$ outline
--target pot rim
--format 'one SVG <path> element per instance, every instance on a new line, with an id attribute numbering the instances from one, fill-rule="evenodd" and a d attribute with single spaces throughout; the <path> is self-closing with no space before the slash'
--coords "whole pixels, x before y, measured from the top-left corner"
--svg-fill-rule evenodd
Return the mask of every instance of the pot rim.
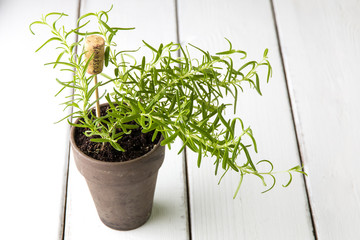
<path id="1" fill-rule="evenodd" d="M 98 160 L 87 155 L 80 150 L 76 144 L 75 139 L 75 126 L 71 126 L 70 135 L 70 142 L 73 148 L 73 151 L 75 151 L 83 157 L 92 162 L 97 164 L 110 165 L 122 165 L 131 164 L 135 162 L 139 161 L 145 158 L 150 155 L 160 147 L 164 147 L 162 146 L 161 145 L 161 141 L 163 140 L 163 136 L 162 135 L 158 143 L 154 146 L 152 150 L 151 150 L 145 154 L 136 158 L 121 162 L 110 162 Z M 79 117 L 75 122 L 76 124 L 79 120 Z"/>

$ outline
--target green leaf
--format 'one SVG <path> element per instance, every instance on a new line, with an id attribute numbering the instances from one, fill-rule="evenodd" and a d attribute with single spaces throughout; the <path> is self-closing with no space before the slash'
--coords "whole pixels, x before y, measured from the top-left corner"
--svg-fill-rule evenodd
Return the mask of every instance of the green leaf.
<path id="1" fill-rule="evenodd" d="M 66 87 L 67 86 L 63 86 L 55 95 L 56 98 Z"/>
<path id="2" fill-rule="evenodd" d="M 91 142 L 95 142 L 99 143 L 106 142 L 111 142 L 109 140 L 101 138 L 94 138 L 90 139 Z"/>
<path id="3" fill-rule="evenodd" d="M 231 162 L 232 162 L 234 163 L 236 159 L 237 154 L 238 156 L 238 151 L 237 153 L 240 143 L 240 138 L 236 143 L 232 151 L 233 151 L 233 156 L 232 154 Z"/>
<path id="4" fill-rule="evenodd" d="M 234 51 L 237 53 L 240 53 L 244 55 L 241 59 L 245 59 L 247 57 L 247 53 L 245 51 L 239 50 Z"/>
<path id="5" fill-rule="evenodd" d="M 218 111 L 218 115 L 216 116 L 218 116 L 220 120 L 229 132 L 230 132 L 232 139 L 234 138 L 234 131 L 230 126 L 228 122 L 226 122 L 226 121 L 223 117 L 221 113 L 221 109 L 219 107 Z"/>
<path id="6" fill-rule="evenodd" d="M 152 142 L 154 142 L 156 138 L 159 131 L 156 129 L 153 134 L 152 138 Z"/>
<path id="7" fill-rule="evenodd" d="M 69 121 L 69 118 L 68 121 L 69 125 L 73 126 L 74 127 L 81 128 L 85 128 L 86 126 L 82 124 L 76 124 Z M 61 121 L 60 119 L 59 123 Z"/>
<path id="8" fill-rule="evenodd" d="M 52 41 L 56 41 L 54 40 L 59 41 L 63 41 L 58 37 L 53 37 L 49 39 L 36 50 L 35 52 L 37 52 L 47 44 Z"/>
<path id="9" fill-rule="evenodd" d="M 216 162 L 215 171 L 215 175 L 217 175 L 219 164 L 220 163 L 220 159 L 218 157 L 216 161 L 215 164 Z"/>
<path id="10" fill-rule="evenodd" d="M 161 146 L 164 146 L 171 143 L 175 140 L 179 133 L 179 130 L 176 130 L 178 131 L 174 131 L 176 132 L 170 136 L 165 138 L 161 143 Z"/>
<path id="11" fill-rule="evenodd" d="M 56 24 L 58 20 L 61 20 L 59 19 L 63 16 L 68 16 L 68 15 L 61 13 L 60 13 L 58 18 L 53 22 L 53 29 L 56 29 Z"/>
<path id="12" fill-rule="evenodd" d="M 268 50 L 268 48 L 266 48 L 263 55 L 263 58 L 267 58 Z"/>
<path id="13" fill-rule="evenodd" d="M 289 172 L 288 171 L 290 178 L 287 184 L 286 185 L 282 185 L 283 187 L 287 187 L 291 184 L 292 180 L 292 174 Z"/>
<path id="14" fill-rule="evenodd" d="M 118 151 L 120 151 L 125 152 L 125 148 L 124 150 L 119 144 L 114 142 L 110 142 L 111 146 Z"/>
<path id="15" fill-rule="evenodd" d="M 163 44 L 160 44 L 158 51 L 157 49 L 157 54 L 154 61 L 156 63 L 160 57 L 162 53 L 163 48 Z"/>
<path id="16" fill-rule="evenodd" d="M 198 132 L 203 136 L 205 137 L 212 142 L 216 142 L 217 140 L 212 137 L 206 129 L 201 128 L 195 124 L 191 123 L 193 122 L 188 122 L 188 125 Z"/>
<path id="17" fill-rule="evenodd" d="M 227 50 L 229 51 L 225 51 L 216 53 L 216 55 L 228 55 L 236 52 L 234 51 L 236 50 Z"/>
<path id="18" fill-rule="evenodd" d="M 115 35 L 116 33 L 112 28 L 108 26 L 105 22 L 100 19 L 98 19 L 99 23 L 105 27 L 108 31 Z"/>
<path id="19" fill-rule="evenodd" d="M 90 21 L 91 20 L 88 21 L 84 24 L 74 29 L 73 29 L 70 31 L 65 35 L 65 40 L 70 34 L 75 32 L 75 33 L 80 29 L 87 25 Z"/>
<path id="20" fill-rule="evenodd" d="M 303 170 L 303 166 L 302 168 L 299 164 L 298 166 L 296 166 L 288 170 L 288 172 L 292 171 L 296 171 L 297 172 L 306 175 L 304 176 L 308 176 L 307 173 L 306 174 Z"/>
<path id="21" fill-rule="evenodd" d="M 271 187 L 261 193 L 265 193 L 271 190 L 272 188 L 273 190 L 274 185 L 275 187 L 276 181 L 276 180 L 274 176 L 273 175 L 269 175 L 273 178 L 273 183 Z"/>
<path id="22" fill-rule="evenodd" d="M 83 89 L 81 87 L 74 84 L 72 83 L 74 82 L 64 82 L 60 81 L 57 77 L 56 80 L 59 84 L 60 84 L 65 87 L 78 89 L 81 90 Z"/>
<path id="23" fill-rule="evenodd" d="M 130 122 L 134 120 L 139 118 L 141 115 L 139 114 L 135 114 L 133 115 L 132 115 L 125 117 L 120 120 L 121 123 L 125 123 Z"/>
<path id="24" fill-rule="evenodd" d="M 257 171 L 255 167 L 255 166 L 252 161 L 249 153 L 246 147 L 246 146 L 241 143 L 239 143 L 242 148 L 243 152 L 244 151 L 249 164 L 250 164 L 254 171 Z"/>
<path id="25" fill-rule="evenodd" d="M 146 61 L 145 56 L 143 56 L 141 66 L 141 76 L 142 76 L 145 70 L 145 65 Z M 144 85 L 142 84 L 141 83 L 142 83 L 142 79 L 141 77 L 140 81 L 140 85 Z M 144 86 L 141 86 L 141 90 L 143 87 Z"/>
<path id="26" fill-rule="evenodd" d="M 143 40 L 142 41 L 146 46 L 152 50 L 152 51 L 156 52 L 158 51 Z"/>
<path id="27" fill-rule="evenodd" d="M 118 77 L 119 75 L 119 69 L 117 68 L 115 68 L 114 71 L 115 76 Z"/>
<path id="28" fill-rule="evenodd" d="M 189 43 L 190 46 L 198 50 L 204 54 L 204 55 L 208 57 L 208 59 L 211 59 L 210 55 L 206 52 L 200 48 L 196 46 Z"/>
<path id="29" fill-rule="evenodd" d="M 61 122 L 66 119 L 67 119 L 72 116 L 73 116 L 74 113 L 70 113 L 72 114 L 69 114 L 56 122 L 54 123 L 56 124 Z M 68 121 L 69 123 L 69 120 Z"/>
<path id="30" fill-rule="evenodd" d="M 268 84 L 270 77 L 272 77 L 272 68 L 269 61 L 266 60 L 266 62 L 268 66 L 267 81 Z"/>
<path id="31" fill-rule="evenodd" d="M 140 102 L 141 101 L 136 102 L 138 103 L 138 106 L 142 113 L 146 113 L 145 109 Z"/>
<path id="32" fill-rule="evenodd" d="M 104 57 L 105 63 L 105 67 L 107 67 L 109 63 L 109 58 L 110 48 L 108 45 L 105 50 Z"/>
<path id="33" fill-rule="evenodd" d="M 32 34 L 35 35 L 35 34 L 32 30 L 32 25 L 36 24 L 40 24 L 45 25 L 47 24 L 41 21 L 35 21 L 33 22 L 29 25 L 29 29 Z"/>
<path id="34" fill-rule="evenodd" d="M 222 166 L 223 170 L 224 168 L 225 170 L 228 163 L 229 156 L 228 151 L 228 147 L 227 149 L 226 147 L 225 152 L 223 156 Z"/>
<path id="35" fill-rule="evenodd" d="M 197 163 L 198 168 L 200 168 L 202 157 L 202 147 L 203 146 L 199 145 L 199 150 L 198 154 Z"/>
<path id="36" fill-rule="evenodd" d="M 83 19 L 90 16 L 96 16 L 96 14 L 94 13 L 88 13 L 86 14 L 81 16 L 77 21 L 77 25 L 79 25 L 79 22 Z"/>
<path id="37" fill-rule="evenodd" d="M 74 68 L 78 67 L 74 64 L 72 63 L 62 62 L 58 62 L 60 61 L 56 62 L 52 62 L 44 64 L 47 65 L 57 64 L 55 65 L 59 64 L 69 66 Z"/>
<path id="38" fill-rule="evenodd" d="M 64 16 L 69 16 L 67 14 L 56 12 L 50 12 L 52 13 L 47 13 L 49 14 L 45 15 L 45 18 L 44 18 L 46 22 L 47 17 L 55 15 Z"/>
<path id="39" fill-rule="evenodd" d="M 136 27 L 122 28 L 118 27 L 114 27 L 111 29 L 118 30 L 134 30 L 135 28 Z"/>
<path id="40" fill-rule="evenodd" d="M 259 77 L 257 73 L 254 73 L 256 78 L 256 83 L 255 87 L 257 91 L 259 94 L 260 95 L 262 95 L 260 88 L 260 86 Z"/>
<path id="41" fill-rule="evenodd" d="M 238 69 L 239 72 L 243 69 L 250 65 L 252 65 L 252 71 L 254 69 L 257 63 L 256 61 L 251 61 L 246 63 L 242 66 L 241 66 L 239 70 Z"/>
<path id="42" fill-rule="evenodd" d="M 235 199 L 240 189 L 243 179 L 244 175 L 243 172 L 241 172 L 240 179 L 238 186 L 233 197 L 233 199 Z"/>
<path id="43" fill-rule="evenodd" d="M 258 162 L 257 165 L 263 162 L 266 163 L 268 163 L 269 164 L 271 168 L 268 172 L 269 174 L 273 171 L 274 167 L 272 163 L 268 160 L 262 160 Z"/>
<path id="44" fill-rule="evenodd" d="M 235 172 L 239 172 L 239 171 L 238 167 L 234 164 L 235 163 L 231 161 L 227 161 L 227 163 Z"/>
<path id="45" fill-rule="evenodd" d="M 61 58 L 64 54 L 66 51 L 62 51 L 64 52 L 61 52 L 56 60 L 56 62 L 59 62 Z M 54 64 L 53 68 L 55 68 L 57 65 L 58 64 Z"/>
<path id="46" fill-rule="evenodd" d="M 250 134 L 248 129 L 251 129 L 249 128 L 245 131 L 246 133 L 251 139 L 253 143 L 255 152 L 257 153 L 258 152 L 257 147 L 256 141 L 251 132 Z"/>
<path id="47" fill-rule="evenodd" d="M 104 73 L 100 73 L 100 75 L 110 80 L 116 80 L 114 79 L 108 75 Z"/>
<path id="48" fill-rule="evenodd" d="M 101 32 L 96 31 L 94 32 L 84 32 L 86 33 L 79 32 L 75 32 L 75 34 L 82 36 L 97 35 L 95 34 L 101 35 Z"/>

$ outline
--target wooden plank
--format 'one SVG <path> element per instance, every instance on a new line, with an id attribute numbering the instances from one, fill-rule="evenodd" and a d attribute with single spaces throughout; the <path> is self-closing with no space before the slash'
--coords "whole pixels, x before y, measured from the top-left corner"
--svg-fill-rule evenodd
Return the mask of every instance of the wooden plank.
<path id="1" fill-rule="evenodd" d="M 37 36 L 32 36 L 28 28 L 31 22 L 40 19 L 42 15 L 52 11 L 66 12 L 73 16 L 63 21 L 73 25 L 77 10 L 77 1 L 66 0 L 56 1 L 35 0 L 31 1 L 20 0 L 20 1 L 3 0 L 0 4 L 0 28 L 1 36 L 0 40 L 1 52 L 0 62 L 1 76 L 1 92 L 0 96 L 1 108 L 0 118 L 1 132 L 1 158 L 2 162 L 0 178 L 1 186 L 0 211 L 0 239 L 60 239 L 62 234 L 64 191 L 64 184 L 66 173 L 67 159 L 66 150 L 68 146 L 67 133 L 69 129 L 67 123 L 53 124 L 68 113 L 62 112 L 63 106 L 58 106 L 62 101 L 61 97 L 55 99 L 54 96 L 60 88 L 54 77 L 71 78 L 69 74 L 59 74 L 50 67 L 44 67 L 44 63 L 53 61 L 57 58 L 56 51 L 50 47 L 43 51 L 35 54 L 35 50 L 51 36 L 47 28 L 39 26 L 34 27 Z"/>
<path id="2" fill-rule="evenodd" d="M 156 189 L 152 216 L 146 224 L 135 230 L 129 231 L 119 231 L 113 230 L 103 225 L 98 216 L 94 205 L 85 181 L 77 170 L 73 160 L 70 161 L 70 172 L 67 207 L 66 230 L 65 239 L 69 240 L 86 239 L 160 239 L 188 239 L 189 234 L 187 227 L 187 213 L 183 167 L 183 155 L 176 155 L 180 147 L 180 142 L 176 142 L 171 152 L 167 150 L 164 162 L 159 172 Z M 129 27 L 135 26 L 137 30 L 130 32 L 123 32 L 118 35 L 121 36 L 118 45 L 123 49 L 135 49 L 144 44 L 140 41 L 145 40 L 150 44 L 157 46 L 162 42 L 176 42 L 175 10 L 173 2 L 163 2 L 159 0 L 157 1 L 130 1 L 115 4 L 111 13 L 111 20 L 114 26 Z M 111 6 L 111 1 L 100 1 L 83 1 L 81 5 L 81 14 L 92 11 L 106 10 Z"/>
<path id="3" fill-rule="evenodd" d="M 277 170 L 285 170 L 299 164 L 298 152 L 286 87 L 271 9 L 269 1 L 200 1 L 180 0 L 179 5 L 179 11 L 180 39 L 182 43 L 191 43 L 215 53 L 229 48 L 223 37 L 231 39 L 234 48 L 248 51 L 248 59 L 261 60 L 264 49 L 269 47 L 269 54 L 273 69 L 273 77 L 268 85 L 264 84 L 262 90 L 264 95 L 260 98 L 256 93 L 245 86 L 246 92 L 240 96 L 237 115 L 243 119 L 246 125 L 251 125 L 258 143 L 259 153 L 253 157 L 258 161 L 265 158 L 273 161 Z M 213 158 L 203 159 L 201 169 L 196 168 L 196 155 L 188 151 L 189 187 L 192 239 L 313 239 L 311 220 L 302 175 L 294 175 L 293 183 L 289 188 L 285 189 L 280 186 L 287 181 L 288 176 L 279 174 L 277 187 L 264 195 L 260 193 L 264 189 L 260 181 L 252 177 L 246 177 L 238 197 L 234 201 L 232 198 L 238 183 L 240 176 L 234 173 L 228 173 L 219 187 L 217 183 L 220 177 L 214 177 Z M 232 113 L 228 112 L 226 117 L 231 117 Z"/>
<path id="4" fill-rule="evenodd" d="M 291 92 L 292 103 L 296 114 L 296 122 L 301 144 L 301 151 L 306 168 L 309 174 L 307 181 L 317 234 L 319 239 L 360 239 L 360 176 L 358 172 L 360 165 L 359 157 L 360 153 L 359 143 L 360 139 L 360 97 L 359 93 L 360 85 L 358 72 L 360 53 L 360 23 L 359 18 L 360 6 L 359 1 L 327 1 L 323 0 L 309 1 L 298 1 L 276 0 L 274 3 L 288 80 Z"/>

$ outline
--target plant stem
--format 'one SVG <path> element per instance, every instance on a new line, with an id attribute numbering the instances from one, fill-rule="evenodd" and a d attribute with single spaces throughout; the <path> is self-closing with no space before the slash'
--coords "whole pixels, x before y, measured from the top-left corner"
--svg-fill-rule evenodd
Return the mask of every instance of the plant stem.
<path id="1" fill-rule="evenodd" d="M 96 105 L 96 114 L 99 119 L 101 116 L 100 111 L 99 96 L 98 88 L 95 89 Z M 99 84 L 97 82 L 97 73 L 94 77 L 94 81 L 95 85 Z"/>

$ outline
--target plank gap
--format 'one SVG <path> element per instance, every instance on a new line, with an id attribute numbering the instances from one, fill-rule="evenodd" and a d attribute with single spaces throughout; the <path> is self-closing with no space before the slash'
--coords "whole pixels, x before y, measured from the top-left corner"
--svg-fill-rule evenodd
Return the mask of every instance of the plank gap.
<path id="1" fill-rule="evenodd" d="M 290 109 L 291 111 L 291 115 L 296 141 L 300 163 L 305 169 L 302 152 L 300 148 L 300 140 L 296 123 L 294 113 L 295 110 L 292 103 L 292 98 L 291 96 L 289 87 L 287 74 L 285 66 L 282 48 L 279 32 L 275 9 L 274 5 L 273 0 L 270 0 L 271 10 L 273 18 L 274 27 L 275 29 L 279 52 L 280 57 L 286 86 L 286 91 L 289 102 Z M 318 236 L 316 228 L 316 224 L 314 219 L 312 206 L 310 201 L 310 197 L 306 177 L 307 176 L 303 175 L 303 179 L 305 188 L 306 195 L 308 206 L 310 213 L 311 221 L 313 232 L 314 239 L 317 240 Z"/>
<path id="2" fill-rule="evenodd" d="M 192 239 L 191 222 L 191 216 L 190 201 L 189 184 L 188 173 L 187 152 L 187 147 L 185 147 L 182 154 L 183 154 L 183 164 L 184 184 L 184 193 L 186 194 L 185 198 L 186 198 L 187 221 L 188 239 L 190 240 Z M 175 12 L 176 33 L 176 39 L 178 44 L 181 44 L 180 39 L 179 21 L 178 0 L 174 0 Z M 177 56 L 180 58 L 181 57 L 181 53 L 180 48 L 177 52 Z M 180 64 L 179 67 L 181 67 Z"/>
<path id="3" fill-rule="evenodd" d="M 67 159 L 65 168 L 66 174 L 66 175 L 64 183 L 64 191 L 63 195 L 64 197 L 63 208 L 62 225 L 60 240 L 65 240 L 66 217 L 67 209 L 68 188 L 69 176 L 70 157 L 71 145 L 69 139 L 70 141 L 70 133 L 71 127 L 69 127 L 68 130 L 67 134 L 67 138 L 68 142 L 66 152 Z M 79 19 L 80 15 L 81 4 L 81 0 L 78 0 L 77 16 L 75 20 Z M 75 92 L 73 88 L 71 92 L 72 94 L 72 101 L 74 98 L 73 94 L 74 96 Z M 73 106 L 71 106 L 70 111 L 71 115 L 73 112 Z M 78 40 L 78 35 L 76 35 L 75 38 L 75 42 L 79 41 Z M 70 117 L 70 122 L 72 122 L 73 121 L 72 114 Z M 77 47 L 79 46 L 75 46 L 75 52 L 77 52 Z M 76 69 L 74 67 L 74 71 L 73 76 L 75 75 L 75 71 Z M 78 23 L 77 26 L 78 28 Z"/>
<path id="4" fill-rule="evenodd" d="M 189 182 L 188 175 L 188 171 L 187 152 L 187 147 L 185 147 L 183 153 L 183 167 L 184 179 L 185 185 L 184 183 L 185 188 L 186 200 L 187 208 L 186 206 L 187 212 L 187 217 L 188 221 L 187 222 L 188 234 L 189 240 L 192 240 L 191 221 L 191 214 L 190 201 Z"/>
<path id="5" fill-rule="evenodd" d="M 66 148 L 66 161 L 65 165 L 66 165 L 64 170 L 66 173 L 64 183 L 63 192 L 62 196 L 63 196 L 63 206 L 60 230 L 61 233 L 60 238 L 62 240 L 66 239 L 65 238 L 65 231 L 66 217 L 67 199 L 68 186 L 69 172 L 70 153 L 70 147 L 71 149 L 70 142 L 69 142 Z M 67 131 L 67 136 L 68 134 L 67 140 L 69 140 L 70 134 L 70 126 Z"/>

